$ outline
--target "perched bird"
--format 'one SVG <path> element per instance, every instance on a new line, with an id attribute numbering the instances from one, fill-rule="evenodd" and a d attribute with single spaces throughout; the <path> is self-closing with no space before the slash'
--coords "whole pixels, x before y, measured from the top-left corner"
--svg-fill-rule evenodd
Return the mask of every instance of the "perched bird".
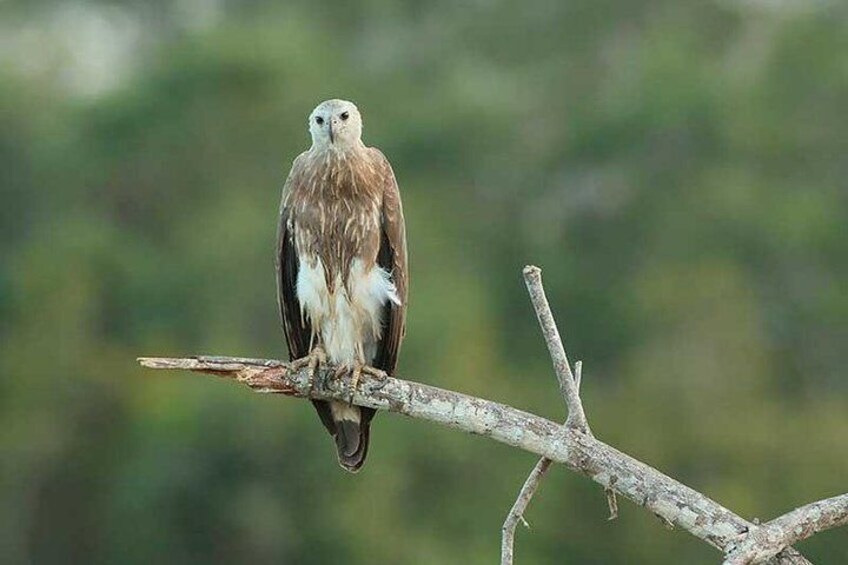
<path id="1" fill-rule="evenodd" d="M 362 144 L 362 119 L 354 103 L 336 99 L 322 102 L 310 114 L 308 123 L 313 145 L 295 159 L 284 188 L 280 210 L 277 252 L 278 301 L 290 357 L 296 367 L 310 366 L 313 375 L 318 364 L 328 362 L 342 368 L 335 374 L 350 373 L 354 388 L 361 372 L 383 377 L 394 372 L 405 327 L 408 281 L 405 227 L 398 186 L 391 165 L 381 151 Z M 312 401 L 324 426 L 335 440 L 340 465 L 349 472 L 359 471 L 367 455 L 371 421 L 376 411 L 342 402 Z"/>

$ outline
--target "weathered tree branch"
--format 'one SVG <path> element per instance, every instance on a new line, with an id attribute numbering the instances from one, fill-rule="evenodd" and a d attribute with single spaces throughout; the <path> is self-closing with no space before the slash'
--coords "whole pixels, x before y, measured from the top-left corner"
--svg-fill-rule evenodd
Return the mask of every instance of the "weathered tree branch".
<path id="1" fill-rule="evenodd" d="M 352 397 L 353 404 L 394 412 L 483 436 L 543 457 L 588 477 L 610 491 L 620 495 L 649 510 L 666 522 L 685 530 L 725 553 L 728 559 L 767 559 L 770 564 L 805 564 L 810 562 L 788 545 L 822 530 L 845 524 L 845 495 L 803 507 L 763 526 L 756 526 L 707 497 L 593 437 L 590 433 L 574 378 L 570 373 L 564 350 L 551 349 L 548 335 L 558 335 L 552 316 L 548 319 L 540 318 L 558 374 L 571 377 L 559 381 L 567 402 L 571 424 L 561 425 L 541 417 L 495 402 L 392 377 L 381 380 L 364 373 Z M 293 372 L 283 361 L 230 357 L 193 357 L 189 358 L 138 358 L 142 366 L 157 369 L 179 369 L 207 373 L 236 380 L 258 392 L 283 394 L 292 397 L 349 401 L 348 377 L 333 378 L 334 367 L 321 367 L 311 388 L 308 383 L 308 368 Z M 522 491 L 530 493 L 523 503 L 520 495 L 511 513 L 520 518 L 545 467 L 540 460 Z M 777 541 L 760 542 L 761 530 L 771 525 L 786 534 Z"/>
<path id="2" fill-rule="evenodd" d="M 507 445 L 546 457 L 588 477 L 651 511 L 723 551 L 755 526 L 707 497 L 596 439 L 535 415 L 498 403 L 422 384 L 388 377 L 383 382 L 363 373 L 353 397 L 354 404 L 399 413 L 490 438 Z M 312 390 L 308 385 L 308 368 L 289 374 L 288 364 L 275 360 L 223 357 L 194 357 L 190 358 L 140 358 L 139 362 L 147 368 L 191 370 L 236 380 L 258 392 L 283 394 L 302 398 L 347 401 L 347 378 L 332 379 L 332 366 L 321 369 Z M 795 560 L 780 559 L 773 563 L 808 563 L 796 553 Z"/>

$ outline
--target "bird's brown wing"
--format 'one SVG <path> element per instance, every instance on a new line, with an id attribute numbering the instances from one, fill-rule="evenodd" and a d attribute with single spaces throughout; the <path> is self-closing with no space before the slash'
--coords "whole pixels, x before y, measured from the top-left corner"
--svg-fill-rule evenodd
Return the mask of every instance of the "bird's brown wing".
<path id="1" fill-rule="evenodd" d="M 405 335 L 405 327 L 409 280 L 405 224 L 398 185 L 389 161 L 379 150 L 371 148 L 373 156 L 378 165 L 377 169 L 383 186 L 383 202 L 381 224 L 381 245 L 377 257 L 378 264 L 390 274 L 395 285 L 401 304 L 398 305 L 389 300 L 386 304 L 383 318 L 384 324 L 383 331 L 372 365 L 392 375 L 396 368 L 401 343 Z"/>
<path id="2" fill-rule="evenodd" d="M 303 182 L 305 175 L 303 159 L 299 157 L 295 160 L 283 190 L 279 218 L 276 257 L 277 285 L 279 312 L 288 347 L 290 360 L 299 359 L 309 354 L 312 329 L 309 323 L 302 314 L 296 291 L 299 262 L 294 241 L 294 228 L 289 221 L 293 195 L 299 183 Z M 312 401 L 323 424 L 332 435 L 336 435 L 336 428 L 328 403 L 323 401 Z"/>
<path id="3" fill-rule="evenodd" d="M 302 315 L 296 291 L 299 263 L 294 242 L 293 226 L 289 223 L 293 192 L 303 176 L 301 160 L 300 156 L 294 162 L 283 189 L 278 224 L 276 257 L 277 289 L 280 318 L 288 346 L 290 360 L 301 358 L 309 353 L 311 330 L 308 323 Z"/>

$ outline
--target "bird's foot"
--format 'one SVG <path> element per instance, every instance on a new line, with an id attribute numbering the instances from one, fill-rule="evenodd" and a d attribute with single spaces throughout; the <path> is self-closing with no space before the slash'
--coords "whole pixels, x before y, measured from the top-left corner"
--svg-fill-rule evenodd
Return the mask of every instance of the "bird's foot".
<path id="1" fill-rule="evenodd" d="M 321 345 L 314 347 L 307 356 L 294 360 L 290 365 L 290 372 L 298 372 L 304 368 L 308 368 L 307 385 L 310 391 L 314 389 L 315 377 L 320 367 L 327 364 L 327 357 Z"/>
<path id="2" fill-rule="evenodd" d="M 371 376 L 379 382 L 371 387 L 371 392 L 382 389 L 388 381 L 388 374 L 384 371 L 375 367 L 368 365 L 363 365 L 361 372 Z"/>
<path id="3" fill-rule="evenodd" d="M 388 376 L 386 372 L 372 366 L 357 362 L 351 366 L 347 365 L 339 366 L 335 373 L 335 378 L 341 378 L 349 374 L 350 377 L 348 402 L 352 403 L 354 395 L 357 389 L 362 375 L 365 374 L 373 377 L 381 382 L 380 386 L 373 387 L 373 391 L 383 387 Z"/>
<path id="4" fill-rule="evenodd" d="M 350 382 L 348 390 L 348 403 L 352 403 L 356 385 L 358 383 L 362 370 L 362 365 L 358 363 L 354 363 L 353 365 L 344 364 L 338 366 L 333 376 L 338 380 L 340 380 L 347 376 L 350 376 Z"/>

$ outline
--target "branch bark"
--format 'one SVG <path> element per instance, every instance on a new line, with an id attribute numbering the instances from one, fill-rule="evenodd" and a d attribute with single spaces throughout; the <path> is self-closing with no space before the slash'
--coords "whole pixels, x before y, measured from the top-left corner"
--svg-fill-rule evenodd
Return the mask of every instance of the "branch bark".
<path id="1" fill-rule="evenodd" d="M 510 536 L 505 535 L 512 516 L 517 524 L 550 463 L 556 462 L 597 482 L 608 492 L 622 496 L 725 553 L 729 563 L 766 562 L 773 565 L 808 564 L 807 560 L 789 545 L 820 531 L 845 524 L 848 494 L 805 506 L 763 526 L 754 525 L 711 499 L 597 439 L 590 432 L 577 387 L 551 315 L 538 315 L 570 415 L 565 425 L 492 401 L 393 377 L 381 379 L 363 373 L 351 401 L 357 405 L 394 412 L 483 436 L 542 457 L 526 482 L 504 525 L 503 551 L 512 557 L 513 522 Z M 206 373 L 235 380 L 258 392 L 313 399 L 349 401 L 349 377 L 334 378 L 334 366 L 321 367 L 310 388 L 308 367 L 295 372 L 283 361 L 232 357 L 202 356 L 185 358 L 144 357 L 137 359 L 142 366 L 154 369 L 175 369 Z M 527 283 L 535 304 L 546 304 L 538 269 L 530 266 L 525 272 L 531 279 L 538 276 L 538 286 Z M 767 535 L 768 531 L 781 533 L 774 536 Z"/>
<path id="2" fill-rule="evenodd" d="M 848 525 L 848 493 L 808 504 L 785 514 L 751 531 L 734 551 L 730 551 L 723 565 L 744 565 L 752 563 L 760 563 L 775 556 L 786 547 L 804 540 L 822 531 L 842 526 Z"/>

